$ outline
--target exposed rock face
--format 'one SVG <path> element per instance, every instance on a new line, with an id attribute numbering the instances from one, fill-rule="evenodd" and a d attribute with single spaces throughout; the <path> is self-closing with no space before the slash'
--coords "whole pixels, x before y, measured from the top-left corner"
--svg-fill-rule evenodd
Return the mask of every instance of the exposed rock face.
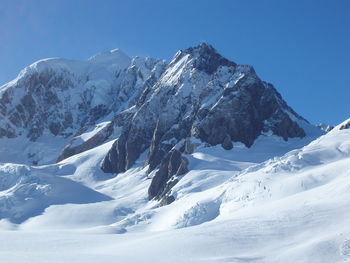
<path id="1" fill-rule="evenodd" d="M 346 123 L 342 125 L 341 124 L 340 130 L 346 129 L 350 129 L 350 121 Z"/>
<path id="2" fill-rule="evenodd" d="M 207 73 L 207 74 L 211 74 L 215 73 L 220 66 L 222 66 L 233 67 L 237 65 L 233 62 L 223 57 L 215 51 L 215 49 L 211 46 L 205 43 L 203 43 L 198 46 L 193 48 L 192 47 L 187 49 L 186 52 L 191 54 L 198 58 L 194 61 L 193 66 L 194 68 Z"/>
<path id="3" fill-rule="evenodd" d="M 126 169 L 125 158 L 126 153 L 125 148 L 126 137 L 125 136 L 126 133 L 122 133 L 121 135 L 114 143 L 106 156 L 103 161 L 101 168 L 105 173 L 115 173 L 115 171 L 122 171 Z"/>
<path id="4" fill-rule="evenodd" d="M 227 134 L 222 143 L 222 147 L 227 150 L 231 150 L 233 148 L 233 144 L 231 138 L 229 134 Z"/>
<path id="5" fill-rule="evenodd" d="M 222 96 L 199 123 L 195 128 L 200 139 L 214 145 L 224 142 L 225 138 L 230 137 L 232 141 L 240 141 L 250 147 L 263 130 L 271 130 L 273 133 L 282 137 L 286 140 L 289 138 L 306 136 L 304 132 L 283 110 L 288 110 L 292 112 L 287 105 L 284 104 L 276 90 L 271 86 L 259 80 L 256 75 L 248 76 L 240 79 L 233 88 L 225 89 Z"/>
<path id="6" fill-rule="evenodd" d="M 40 72 L 32 72 L 19 79 L 12 87 L 5 90 L 1 95 L 0 104 L 2 118 L 1 123 L 1 128 L 7 131 L 2 133 L 0 136 L 15 137 L 25 132 L 30 140 L 34 141 L 42 135 L 45 129 L 49 130 L 54 135 L 66 135 L 65 131 L 73 126 L 72 107 L 64 107 L 64 102 L 59 97 L 58 92 L 66 93 L 67 90 L 71 89 L 75 82 L 74 77 L 67 71 L 57 72 L 50 69 L 46 69 Z"/>
<path id="7" fill-rule="evenodd" d="M 168 195 L 164 196 L 160 201 L 159 204 L 160 206 L 164 206 L 170 204 L 175 201 L 175 200 L 174 196 L 170 195 Z"/>
<path id="8" fill-rule="evenodd" d="M 188 172 L 188 160 L 182 156 L 181 152 L 175 149 L 173 149 L 165 156 L 160 165 L 159 169 L 156 173 L 152 180 L 151 184 L 148 191 L 149 199 L 155 198 L 159 200 L 167 196 L 170 190 L 178 181 L 176 178 L 177 177 L 184 174 Z"/>
<path id="9" fill-rule="evenodd" d="M 190 137 L 187 137 L 184 142 L 184 144 L 181 151 L 186 154 L 192 154 L 194 151 L 196 147 L 196 144 L 192 142 L 191 141 Z"/>

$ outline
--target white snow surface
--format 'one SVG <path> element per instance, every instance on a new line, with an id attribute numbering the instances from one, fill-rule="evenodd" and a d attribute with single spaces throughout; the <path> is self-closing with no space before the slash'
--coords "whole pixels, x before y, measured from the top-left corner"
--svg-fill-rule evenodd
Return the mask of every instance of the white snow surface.
<path id="1" fill-rule="evenodd" d="M 171 191 L 176 200 L 171 204 L 160 208 L 155 201 L 147 201 L 147 190 L 150 182 L 143 164 L 147 152 L 143 154 L 131 169 L 116 176 L 104 174 L 100 169 L 100 163 L 114 141 L 110 141 L 100 146 L 64 160 L 57 164 L 38 166 L 8 163 L 0 163 L 0 258 L 2 262 L 151 262 L 316 262 L 342 262 L 350 260 L 350 210 L 350 129 L 340 129 L 340 125 L 325 135 L 304 146 L 307 139 L 293 139 L 286 142 L 278 137 L 262 135 L 250 149 L 236 142 L 232 150 L 226 151 L 219 147 L 198 146 L 193 154 L 185 156 L 190 160 L 190 172 L 183 176 Z"/>

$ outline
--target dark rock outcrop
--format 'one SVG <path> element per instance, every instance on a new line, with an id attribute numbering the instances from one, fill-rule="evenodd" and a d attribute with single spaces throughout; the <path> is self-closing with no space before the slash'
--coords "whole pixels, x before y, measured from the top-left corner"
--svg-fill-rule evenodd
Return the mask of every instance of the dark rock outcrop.
<path id="1" fill-rule="evenodd" d="M 24 76 L 17 81 L 15 87 L 9 87 L 2 95 L 0 102 L 5 125 L 1 125 L 3 130 L 6 126 L 12 128 L 15 132 L 8 133 L 8 132 L 0 134 L 0 137 L 16 137 L 26 130 L 27 136 L 33 142 L 42 135 L 46 128 L 54 135 L 66 135 L 65 130 L 73 127 L 73 122 L 71 108 L 64 107 L 64 103 L 59 98 L 57 92 L 64 92 L 73 86 L 73 76 L 67 71 L 57 72 L 51 69 L 47 69 L 40 72 L 33 72 Z M 18 97 L 17 93 L 22 89 L 23 91 L 22 97 Z"/>
<path id="2" fill-rule="evenodd" d="M 120 137 L 114 142 L 111 148 L 104 159 L 103 160 L 101 167 L 102 171 L 106 173 L 116 173 L 116 171 L 120 172 L 126 170 L 126 165 L 125 158 L 126 152 L 125 147 L 126 137 L 126 133 L 122 133 Z"/>
<path id="3" fill-rule="evenodd" d="M 175 149 L 173 149 L 165 156 L 160 165 L 159 170 L 155 173 L 148 191 L 148 195 L 150 200 L 154 198 L 158 200 L 163 198 L 168 195 L 171 188 L 178 182 L 177 177 L 184 174 L 188 172 L 188 160 L 182 156 L 181 152 Z"/>
<path id="4" fill-rule="evenodd" d="M 226 150 L 231 150 L 233 147 L 233 145 L 230 135 L 227 134 L 223 141 L 221 145 L 222 145 L 222 147 Z"/>
<path id="5" fill-rule="evenodd" d="M 166 195 L 160 200 L 159 205 L 159 206 L 163 206 L 168 205 L 175 201 L 175 199 L 173 195 Z"/>
<path id="6" fill-rule="evenodd" d="M 191 54 L 195 59 L 193 65 L 194 68 L 207 73 L 208 74 L 212 74 L 216 72 L 216 71 L 220 66 L 235 67 L 236 65 L 235 63 L 223 57 L 219 54 L 216 51 L 212 46 L 206 43 L 201 43 L 200 45 L 186 49 L 184 52 L 186 54 Z"/>
<path id="7" fill-rule="evenodd" d="M 350 129 L 350 121 L 346 122 L 345 124 L 341 125 L 339 129 L 341 130 L 346 129 Z"/>
<path id="8" fill-rule="evenodd" d="M 102 144 L 104 142 L 110 137 L 113 132 L 113 124 L 111 123 L 102 129 L 97 133 L 93 136 L 84 142 L 80 143 L 82 144 L 75 145 L 75 143 L 77 139 L 76 137 L 63 149 L 62 153 L 58 157 L 56 162 L 59 162 L 69 157 L 77 154 L 91 149 Z M 85 129 L 87 128 L 83 129 L 81 133 L 87 130 Z"/>

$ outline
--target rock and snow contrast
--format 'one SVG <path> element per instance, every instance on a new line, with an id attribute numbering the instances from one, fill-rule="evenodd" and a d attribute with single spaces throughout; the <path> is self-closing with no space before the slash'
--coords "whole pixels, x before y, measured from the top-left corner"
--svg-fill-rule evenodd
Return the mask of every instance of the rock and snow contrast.
<path id="1" fill-rule="evenodd" d="M 8 262 L 198 262 L 342 262 L 350 259 L 350 229 L 348 225 L 350 198 L 350 119 L 332 129 L 323 125 L 312 125 L 288 106 L 272 84 L 262 81 L 251 66 L 237 64 L 223 57 L 210 45 L 203 43 L 198 46 L 178 51 L 170 62 L 151 58 L 129 57 L 118 49 L 96 55 L 85 61 L 75 61 L 55 58 L 38 61 L 23 70 L 16 79 L 0 88 L 0 258 Z"/>

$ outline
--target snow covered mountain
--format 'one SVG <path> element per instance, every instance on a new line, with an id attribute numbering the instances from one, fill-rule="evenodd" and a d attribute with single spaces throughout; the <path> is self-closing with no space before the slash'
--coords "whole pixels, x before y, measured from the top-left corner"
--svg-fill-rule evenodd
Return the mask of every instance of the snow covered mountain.
<path id="1" fill-rule="evenodd" d="M 55 160 L 61 161 L 71 156 L 96 147 L 109 140 L 117 139 L 104 159 L 101 168 L 106 173 L 117 173 L 124 172 L 133 166 L 142 153 L 147 152 L 145 163 L 149 173 L 158 169 L 149 190 L 149 199 L 156 198 L 166 204 L 174 199 L 167 194 L 178 177 L 188 171 L 188 161 L 182 154 L 190 154 L 198 143 L 206 143 L 211 146 L 220 145 L 227 150 L 232 149 L 236 143 L 241 143 L 250 148 L 260 135 L 268 133 L 279 136 L 286 140 L 290 138 L 304 138 L 311 129 L 318 135 L 322 133 L 290 108 L 271 84 L 261 81 L 251 66 L 239 65 L 223 57 L 210 45 L 204 43 L 195 47 L 177 52 L 170 63 L 149 58 L 130 58 L 119 50 L 115 50 L 97 55 L 84 62 L 59 59 L 48 59 L 37 62 L 23 70 L 15 80 L 1 87 L 0 107 L 1 111 L 0 137 L 6 138 L 3 143 L 7 152 L 0 161 L 39 164 L 51 163 Z M 17 152 L 12 153 L 7 150 L 19 143 L 28 145 L 19 158 Z"/>
<path id="2" fill-rule="evenodd" d="M 236 65 L 218 54 L 210 45 L 202 44 L 179 52 L 169 64 L 155 59 L 138 57 L 131 59 L 119 50 L 114 50 L 97 55 L 86 61 L 73 61 L 62 59 L 47 59 L 36 62 L 23 70 L 16 79 L 0 88 L 0 138 L 15 138 L 23 135 L 31 141 L 37 141 L 46 134 L 67 138 L 84 132 L 90 127 L 104 119 L 113 122 L 113 126 L 123 128 L 123 136 L 128 132 L 136 138 L 127 137 L 128 145 L 135 144 L 131 148 L 141 148 L 132 153 L 126 148 L 128 157 L 123 165 L 106 170 L 117 172 L 127 169 L 144 150 L 151 145 L 156 126 L 158 134 L 172 128 L 165 137 L 178 140 L 185 137 L 193 136 L 212 145 L 220 144 L 229 149 L 234 141 L 244 142 L 249 147 L 261 133 L 271 131 L 285 139 L 305 136 L 305 132 L 294 120 L 303 120 L 283 100 L 272 85 L 261 81 L 251 66 Z M 86 149 L 71 151 L 60 156 L 59 160 Z M 113 129 L 109 129 L 105 137 L 109 136 Z M 160 161 L 150 159 L 151 163 Z M 38 157 L 36 162 L 42 161 Z"/>
<path id="3" fill-rule="evenodd" d="M 74 61 L 56 58 L 41 60 L 22 70 L 16 79 L 0 87 L 0 138 L 16 138 L 23 137 L 24 142 L 30 141 L 37 142 L 26 149 L 26 156 L 21 156 L 22 160 L 34 163 L 48 163 L 58 158 L 64 146 L 71 139 L 105 118 L 110 122 L 116 112 L 124 110 L 133 105 L 145 86 L 149 85 L 159 77 L 165 66 L 165 62 L 149 58 L 136 57 L 131 59 L 121 51 L 117 49 L 109 52 L 101 53 L 85 61 Z M 17 140 L 6 140 L 9 149 L 20 142 Z M 42 153 L 36 147 L 42 141 Z M 52 157 L 46 159 L 48 154 Z M 96 143 L 89 147 L 97 146 Z M 106 136 L 111 135 L 107 132 Z M 0 161 L 4 161 L 1 157 Z"/>
<path id="4" fill-rule="evenodd" d="M 27 257 L 36 262 L 85 262 L 114 262 L 117 256 L 119 262 L 204 262 L 342 262 L 350 257 L 350 229 L 347 225 L 349 198 L 350 119 L 326 132 L 309 123 L 288 106 L 272 84 L 262 81 L 251 66 L 239 65 L 223 57 L 210 45 L 204 43 L 178 52 L 170 62 L 149 58 L 130 58 L 118 49 L 97 55 L 86 61 L 73 61 L 61 59 L 46 59 L 35 63 L 23 70 L 16 79 L 0 88 L 0 257 L 10 262 L 23 262 Z M 15 247 L 17 257 L 11 256 Z M 45 256 L 37 251 L 47 251 Z"/>

